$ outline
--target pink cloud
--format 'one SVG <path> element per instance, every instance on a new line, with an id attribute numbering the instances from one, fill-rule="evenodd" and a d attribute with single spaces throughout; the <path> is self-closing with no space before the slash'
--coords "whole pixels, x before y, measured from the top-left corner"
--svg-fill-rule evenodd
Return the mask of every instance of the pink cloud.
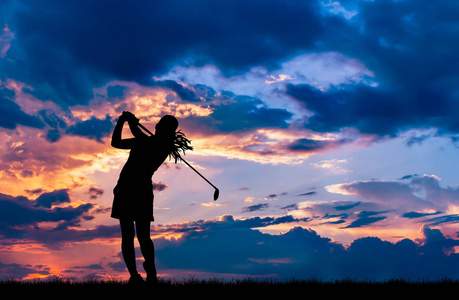
<path id="1" fill-rule="evenodd" d="M 8 26 L 6 22 L 5 25 L 0 35 L 0 56 L 1 58 L 5 58 L 8 51 L 11 45 L 11 42 L 14 38 L 14 33 L 10 31 L 9 27 Z"/>

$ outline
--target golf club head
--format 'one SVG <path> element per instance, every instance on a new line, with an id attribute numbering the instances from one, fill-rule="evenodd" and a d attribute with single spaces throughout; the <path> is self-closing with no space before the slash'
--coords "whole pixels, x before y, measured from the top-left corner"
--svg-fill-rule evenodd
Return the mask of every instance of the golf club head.
<path id="1" fill-rule="evenodd" d="M 217 189 L 215 189 L 214 195 L 213 199 L 214 197 L 214 201 L 216 201 L 218 199 L 219 195 L 219 190 Z"/>

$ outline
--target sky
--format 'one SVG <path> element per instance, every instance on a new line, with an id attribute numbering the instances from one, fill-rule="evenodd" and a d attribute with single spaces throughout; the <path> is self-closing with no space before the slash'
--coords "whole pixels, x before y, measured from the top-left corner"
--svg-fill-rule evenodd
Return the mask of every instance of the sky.
<path id="1" fill-rule="evenodd" d="M 213 201 L 214 189 L 183 163 L 167 160 L 153 176 L 155 221 L 151 228 L 159 277 L 171 279 L 200 278 L 338 279 L 459 279 L 459 178 L 456 167 L 459 150 L 459 3 L 447 0 L 313 0 L 309 1 L 251 0 L 178 0 L 174 1 L 0 0 L 0 278 L 129 278 L 120 251 L 119 221 L 110 217 L 114 186 L 129 152 L 110 147 L 110 137 L 120 113 L 132 111 L 151 131 L 162 115 L 171 114 L 178 118 L 180 127 L 195 147 L 184 158 L 221 190 L 219 200 Z M 142 257 L 137 247 L 137 262 L 142 275 Z M 122 137 L 131 137 L 128 128 Z"/>

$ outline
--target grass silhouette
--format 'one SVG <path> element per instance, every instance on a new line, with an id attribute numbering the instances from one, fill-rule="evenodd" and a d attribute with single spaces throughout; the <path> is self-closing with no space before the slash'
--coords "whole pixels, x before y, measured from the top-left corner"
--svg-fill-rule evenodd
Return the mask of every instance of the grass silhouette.
<path id="1" fill-rule="evenodd" d="M 93 279 L 74 280 L 59 278 L 40 280 L 8 280 L 0 281 L 0 289 L 4 295 L 24 295 L 33 296 L 59 294 L 65 297 L 80 296 L 93 299 L 100 296 L 106 299 L 128 297 L 152 298 L 159 295 L 182 295 L 186 292 L 187 297 L 194 295 L 218 297 L 245 295 L 240 293 L 253 292 L 256 296 L 293 295 L 299 292 L 311 295 L 343 296 L 351 293 L 355 296 L 364 295 L 390 295 L 394 296 L 403 293 L 409 293 L 410 298 L 416 295 L 423 296 L 435 290 L 435 296 L 459 290 L 459 281 L 447 279 L 435 281 L 409 281 L 394 279 L 383 281 L 358 281 L 347 279 L 331 281 L 312 280 L 288 280 L 284 281 L 270 280 L 263 280 L 248 278 L 244 279 L 230 280 L 215 278 L 204 280 L 193 278 L 186 279 L 182 281 L 169 280 L 160 278 L 157 285 L 153 287 L 131 287 L 124 281 L 115 278 L 107 280 Z M 150 291 L 152 295 L 147 297 Z"/>

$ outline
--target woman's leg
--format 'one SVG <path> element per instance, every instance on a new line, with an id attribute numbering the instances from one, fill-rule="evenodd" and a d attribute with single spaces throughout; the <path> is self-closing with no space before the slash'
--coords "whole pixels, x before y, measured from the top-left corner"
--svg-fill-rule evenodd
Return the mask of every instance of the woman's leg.
<path id="1" fill-rule="evenodd" d="M 150 234 L 150 221 L 136 221 L 137 238 L 139 242 L 141 251 L 145 259 L 144 268 L 147 274 L 147 282 L 151 281 L 152 282 L 156 282 L 156 273 L 155 260 L 154 245 L 151 239 Z"/>
<path id="2" fill-rule="evenodd" d="M 136 266 L 134 243 L 135 231 L 134 222 L 130 220 L 120 220 L 121 232 L 122 236 L 121 245 L 122 252 L 125 263 L 131 276 L 135 276 L 138 274 Z"/>

